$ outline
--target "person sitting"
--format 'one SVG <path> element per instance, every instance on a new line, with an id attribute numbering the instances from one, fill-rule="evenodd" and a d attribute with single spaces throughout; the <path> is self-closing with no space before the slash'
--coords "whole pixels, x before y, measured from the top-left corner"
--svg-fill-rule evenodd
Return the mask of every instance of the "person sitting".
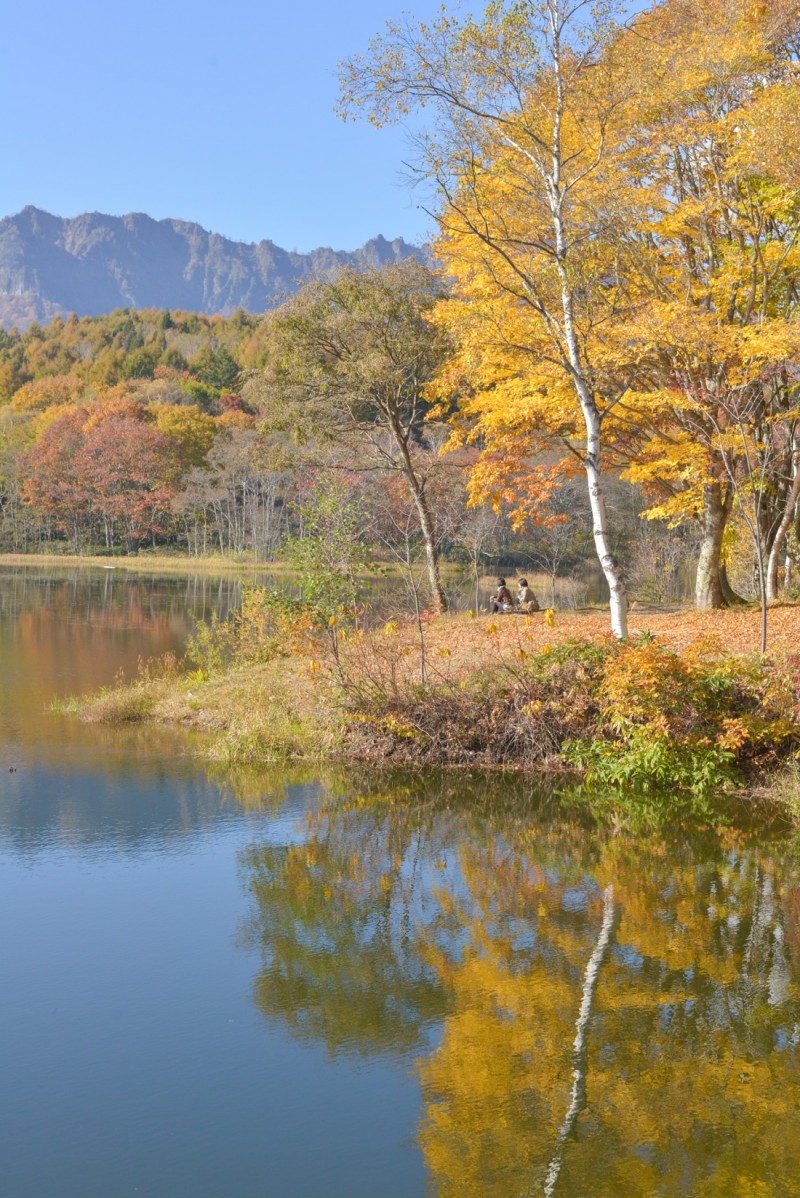
<path id="1" fill-rule="evenodd" d="M 536 597 L 525 578 L 520 578 L 518 585 L 519 589 L 516 598 L 516 606 L 519 611 L 526 614 L 538 611 L 540 610 L 540 606 Z"/>
<path id="2" fill-rule="evenodd" d="M 493 614 L 503 614 L 513 612 L 514 606 L 512 596 L 507 586 L 504 578 L 497 578 L 497 589 L 490 597 L 489 602 L 490 612 Z"/>

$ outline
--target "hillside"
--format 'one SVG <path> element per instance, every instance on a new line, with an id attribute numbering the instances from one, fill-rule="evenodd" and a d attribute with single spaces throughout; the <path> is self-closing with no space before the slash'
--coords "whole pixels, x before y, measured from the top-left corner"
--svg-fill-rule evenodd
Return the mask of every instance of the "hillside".
<path id="1" fill-rule="evenodd" d="M 380 235 L 351 253 L 322 247 L 305 254 L 287 251 L 264 239 L 255 245 L 233 241 L 193 223 L 169 219 L 158 221 L 139 213 L 118 217 L 95 213 L 64 219 L 28 206 L 19 213 L 0 220 L 0 327 L 26 329 L 34 322 L 45 323 L 60 315 L 95 316 L 120 308 L 174 308 L 201 313 L 230 315 L 238 309 L 255 314 L 274 306 L 313 276 L 329 273 L 343 264 L 358 267 L 375 266 L 412 256 L 420 252 L 399 238 L 390 242 Z"/>

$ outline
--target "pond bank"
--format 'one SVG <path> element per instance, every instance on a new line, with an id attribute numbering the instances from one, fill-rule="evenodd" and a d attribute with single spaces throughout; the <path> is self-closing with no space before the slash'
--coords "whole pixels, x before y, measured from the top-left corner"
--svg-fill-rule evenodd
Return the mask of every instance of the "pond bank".
<path id="1" fill-rule="evenodd" d="M 774 653 L 763 660 L 747 651 L 757 640 L 757 612 L 635 612 L 631 640 L 620 646 L 606 635 L 606 616 L 592 612 L 488 620 L 457 616 L 429 621 L 421 637 L 413 624 L 393 622 L 370 633 L 314 634 L 288 617 L 280 632 L 243 640 L 240 616 L 237 648 L 209 655 L 188 673 L 173 660 L 148 664 L 137 678 L 72 705 L 89 722 L 173 724 L 206 732 L 208 756 L 231 763 L 350 758 L 409 766 L 578 770 L 590 789 L 627 801 L 632 794 L 647 794 L 654 806 L 701 807 L 718 794 L 746 792 L 798 819 L 800 810 L 797 763 L 800 746 L 800 663 L 792 651 L 800 642 L 800 608 L 784 606 L 771 612 Z"/>
<path id="2" fill-rule="evenodd" d="M 43 554 L 8 554 L 0 554 L 0 568 L 25 566 L 36 567 L 70 567 L 82 569 L 117 569 L 142 573 L 153 572 L 171 572 L 180 574 L 207 573 L 214 574 L 232 572 L 271 574 L 292 572 L 290 567 L 281 562 L 209 556 L 197 557 L 162 554 L 97 555 Z"/>

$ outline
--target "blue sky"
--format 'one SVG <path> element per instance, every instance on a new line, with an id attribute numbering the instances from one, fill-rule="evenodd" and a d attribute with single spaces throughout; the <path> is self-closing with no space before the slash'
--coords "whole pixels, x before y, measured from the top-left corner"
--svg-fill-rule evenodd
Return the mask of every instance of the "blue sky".
<path id="1" fill-rule="evenodd" d="M 0 45 L 0 110 L 3 114 L 0 181 L 0 217 L 31 204 L 65 217 L 92 210 L 119 214 L 131 211 L 192 220 L 235 239 L 256 240 L 266 236 L 285 248 L 304 250 L 323 244 L 352 249 L 376 233 L 422 240 L 431 224 L 419 207 L 420 196 L 401 182 L 402 160 L 407 153 L 402 130 L 374 130 L 363 122 L 345 124 L 334 116 L 337 60 L 361 50 L 386 20 L 405 10 L 427 19 L 440 9 L 440 0 L 302 0 L 223 0 L 136 0 L 132 4 L 11 0 L 4 13 L 4 36 Z"/>

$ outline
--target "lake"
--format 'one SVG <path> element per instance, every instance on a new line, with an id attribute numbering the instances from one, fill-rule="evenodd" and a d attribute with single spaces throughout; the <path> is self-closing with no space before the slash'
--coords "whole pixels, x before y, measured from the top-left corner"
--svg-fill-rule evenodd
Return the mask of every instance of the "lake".
<path id="1" fill-rule="evenodd" d="M 299 768 L 216 776 L 202 765 L 186 739 L 163 728 L 91 728 L 48 710 L 52 698 L 96 688 L 150 656 L 182 649 L 193 616 L 225 611 L 239 601 L 236 580 L 20 567 L 0 570 L 0 1057 L 0 1154 L 3 1198 L 105 1198 L 124 1195 L 206 1198 L 522 1198 L 529 1195 L 608 1196 L 800 1195 L 800 855 L 797 844 L 767 833 L 612 834 L 560 805 L 543 782 L 453 774 L 407 775 Z"/>

